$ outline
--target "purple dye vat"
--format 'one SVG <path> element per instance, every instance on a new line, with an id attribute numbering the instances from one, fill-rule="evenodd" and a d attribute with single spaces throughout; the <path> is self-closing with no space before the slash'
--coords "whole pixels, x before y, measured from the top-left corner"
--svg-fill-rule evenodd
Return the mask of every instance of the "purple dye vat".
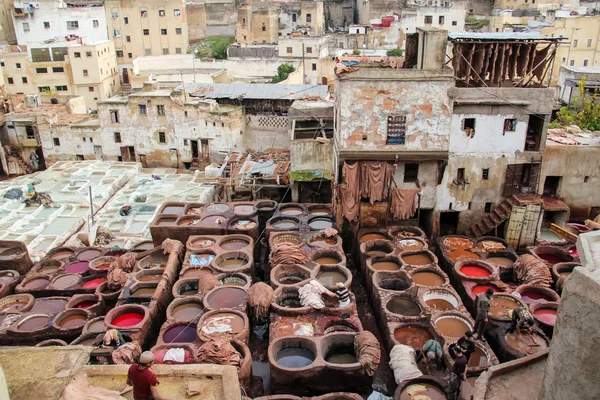
<path id="1" fill-rule="evenodd" d="M 66 267 L 65 271 L 69 273 L 83 273 L 88 271 L 89 267 L 89 262 L 85 261 L 79 261 L 81 262 L 76 262 Z"/>
<path id="2" fill-rule="evenodd" d="M 163 336 L 163 341 L 166 343 L 190 343 L 195 341 L 197 336 L 195 327 L 191 326 L 183 325 L 179 325 L 172 327 L 165 332 Z"/>

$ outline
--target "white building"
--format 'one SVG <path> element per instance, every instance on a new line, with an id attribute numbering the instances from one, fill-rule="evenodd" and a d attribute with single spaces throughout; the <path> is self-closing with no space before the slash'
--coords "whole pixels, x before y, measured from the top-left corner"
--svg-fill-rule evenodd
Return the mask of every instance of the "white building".
<path id="1" fill-rule="evenodd" d="M 436 7 L 432 6 L 426 6 L 403 10 L 400 25 L 404 34 L 410 34 L 415 33 L 417 27 L 432 27 L 446 30 L 449 32 L 460 32 L 464 31 L 466 14 L 465 3 L 456 3 L 448 6 L 442 5 Z"/>

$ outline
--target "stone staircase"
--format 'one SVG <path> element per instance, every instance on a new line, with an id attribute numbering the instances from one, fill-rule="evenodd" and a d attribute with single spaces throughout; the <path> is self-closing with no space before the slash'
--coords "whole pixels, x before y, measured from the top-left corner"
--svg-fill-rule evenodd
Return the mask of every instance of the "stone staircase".
<path id="1" fill-rule="evenodd" d="M 466 231 L 466 236 L 476 237 L 480 237 L 493 230 L 509 218 L 513 207 L 520 204 L 519 200 L 514 196 L 512 196 L 507 198 L 500 203 L 487 214 L 468 229 Z"/>

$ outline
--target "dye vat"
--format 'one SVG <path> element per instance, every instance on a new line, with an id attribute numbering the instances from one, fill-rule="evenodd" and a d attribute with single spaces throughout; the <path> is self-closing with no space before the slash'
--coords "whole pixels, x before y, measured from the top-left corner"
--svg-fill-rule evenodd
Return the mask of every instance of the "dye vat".
<path id="1" fill-rule="evenodd" d="M 87 261 L 78 261 L 80 262 L 76 262 L 69 265 L 65 268 L 65 272 L 69 273 L 78 274 L 82 274 L 88 271 L 89 267 L 89 262 Z"/>
<path id="2" fill-rule="evenodd" d="M 485 260 L 493 264 L 500 266 L 508 267 L 512 267 L 514 263 L 514 261 L 508 258 L 504 257 L 490 257 Z"/>
<path id="3" fill-rule="evenodd" d="M 244 267 L 248 264 L 248 260 L 243 258 L 234 257 L 232 258 L 228 258 L 220 262 L 219 262 L 218 266 L 222 269 L 229 271 L 236 270 L 240 269 Z"/>
<path id="4" fill-rule="evenodd" d="M 299 215 L 303 213 L 303 209 L 300 207 L 296 207 L 292 206 L 290 207 L 286 207 L 281 209 L 280 212 L 281 214 L 286 215 L 292 215 L 294 216 Z"/>
<path id="5" fill-rule="evenodd" d="M 326 362 L 334 364 L 353 364 L 358 362 L 355 353 L 351 347 L 345 347 L 342 346 L 331 349 L 325 357 Z"/>
<path id="6" fill-rule="evenodd" d="M 163 217 L 158 220 L 156 224 L 160 226 L 171 226 L 175 224 L 176 220 L 176 218 L 168 218 Z"/>
<path id="7" fill-rule="evenodd" d="M 448 311 L 453 310 L 456 308 L 453 304 L 446 300 L 441 298 L 434 298 L 432 299 L 426 300 L 425 302 L 427 306 L 438 311 Z"/>
<path id="8" fill-rule="evenodd" d="M 287 348 L 283 349 L 276 354 L 275 359 L 278 364 L 283 367 L 293 369 L 297 369 L 306 367 L 312 364 L 315 359 L 315 355 L 310 351 L 306 349 L 300 348 Z"/>
<path id="9" fill-rule="evenodd" d="M 82 279 L 80 275 L 74 274 L 64 274 L 55 278 L 52 282 L 51 287 L 54 289 L 63 290 L 75 288 L 80 286 Z"/>
<path id="10" fill-rule="evenodd" d="M 535 318 L 544 323 L 550 326 L 554 326 L 556 322 L 557 314 L 557 310 L 548 308 L 540 308 L 536 310 L 533 312 Z"/>
<path id="11" fill-rule="evenodd" d="M 413 400 L 417 399 L 422 400 L 446 400 L 447 398 L 443 391 L 435 386 L 425 383 L 419 383 L 417 384 L 412 384 L 403 389 L 400 394 L 399 400 Z"/>
<path id="12" fill-rule="evenodd" d="M 329 219 L 323 218 L 316 218 L 312 220 L 309 223 L 310 228 L 314 230 L 320 230 L 328 228 L 333 226 L 333 222 Z"/>
<path id="13" fill-rule="evenodd" d="M 347 278 L 344 274 L 338 271 L 322 271 L 315 277 L 319 282 L 325 286 L 329 286 L 330 287 L 334 286 L 338 283 L 346 283 Z"/>
<path id="14" fill-rule="evenodd" d="M 436 273 L 432 272 L 417 272 L 412 275 L 412 281 L 418 285 L 434 287 L 443 285 L 445 283 L 445 279 L 440 275 Z"/>
<path id="15" fill-rule="evenodd" d="M 95 278 L 93 279 L 88 281 L 83 284 L 83 288 L 94 288 L 94 289 L 104 282 L 106 282 L 106 279 L 104 278 Z"/>
<path id="16" fill-rule="evenodd" d="M 218 312 L 220 313 L 213 314 L 202 321 L 200 330 L 205 334 L 222 333 L 229 333 L 236 335 L 243 331 L 245 324 L 244 319 L 240 316 L 234 313 L 226 312 Z"/>
<path id="17" fill-rule="evenodd" d="M 227 286 L 231 286 L 242 287 L 247 286 L 248 282 L 245 277 L 244 279 L 242 276 L 226 276 L 222 278 L 221 277 L 220 281 L 222 285 Z"/>
<path id="18" fill-rule="evenodd" d="M 162 275 L 160 274 L 148 274 L 150 275 L 145 275 L 137 279 L 140 282 L 157 282 L 161 280 L 162 279 Z"/>
<path id="19" fill-rule="evenodd" d="M 409 299 L 401 298 L 394 298 L 386 303 L 386 309 L 392 313 L 405 316 L 417 316 L 421 314 L 421 307 L 414 301 Z"/>
<path id="20" fill-rule="evenodd" d="M 449 337 L 457 338 L 463 336 L 465 332 L 471 330 L 470 326 L 462 319 L 456 317 L 450 316 L 452 317 L 443 317 L 439 318 L 435 321 L 435 325 L 442 335 Z"/>
<path id="21" fill-rule="evenodd" d="M 55 260 L 65 260 L 72 256 L 74 253 L 74 251 L 70 250 L 61 250 L 55 253 L 50 256 L 50 259 Z"/>
<path id="22" fill-rule="evenodd" d="M 111 266 L 110 265 L 109 263 L 104 263 L 106 264 L 103 264 L 96 266 L 96 269 L 101 270 L 109 270 L 107 269 Z"/>
<path id="23" fill-rule="evenodd" d="M 433 260 L 429 255 L 425 254 L 413 254 L 409 255 L 406 255 L 402 256 L 402 260 L 406 263 L 410 265 L 426 265 L 430 264 L 434 261 Z"/>
<path id="24" fill-rule="evenodd" d="M 475 296 L 484 292 L 488 289 L 492 289 L 494 292 L 498 292 L 500 290 L 496 287 L 497 286 L 481 284 L 483 285 L 476 285 L 472 288 L 472 292 Z"/>
<path id="25" fill-rule="evenodd" d="M 549 295 L 542 292 L 530 290 L 526 290 L 520 293 L 522 300 L 528 304 L 532 304 L 537 303 L 554 301 L 554 299 Z"/>
<path id="26" fill-rule="evenodd" d="M 513 310 L 517 307 L 521 306 L 517 301 L 509 297 L 503 296 L 493 296 L 490 302 L 490 315 L 498 317 L 504 317 L 508 318 L 508 311 Z"/>
<path id="27" fill-rule="evenodd" d="M 556 254 L 546 254 L 548 253 L 540 254 L 536 253 L 538 257 L 542 259 L 551 265 L 558 263 L 571 261 L 571 260 Z"/>
<path id="28" fill-rule="evenodd" d="M 111 324 L 120 328 L 125 328 L 134 326 L 138 324 L 142 321 L 144 316 L 142 314 L 134 312 L 128 312 L 121 314 L 114 318 Z"/>
<path id="29" fill-rule="evenodd" d="M 473 259 L 480 259 L 479 255 L 475 253 L 465 249 L 458 249 L 451 251 L 448 255 L 448 257 L 454 261 L 459 261 Z"/>
<path id="30" fill-rule="evenodd" d="M 408 346 L 421 349 L 427 340 L 433 339 L 433 337 L 428 330 L 420 327 L 404 326 L 406 327 L 401 327 L 394 330 L 394 337 L 397 342 Z"/>
<path id="31" fill-rule="evenodd" d="M 222 213 L 228 211 L 230 208 L 227 204 L 217 203 L 213 204 L 211 204 L 205 208 L 205 211 L 209 213 Z"/>
<path id="32" fill-rule="evenodd" d="M 181 214 L 184 212 L 185 206 L 181 205 L 168 205 L 170 206 L 166 206 L 161 212 L 163 214 L 173 214 L 178 215 L 176 214 Z"/>
<path id="33" fill-rule="evenodd" d="M 92 346 L 95 342 L 96 339 L 94 338 L 88 338 L 90 339 L 86 339 L 76 344 L 80 345 L 87 346 Z"/>
<path id="34" fill-rule="evenodd" d="M 380 262 L 375 262 L 371 264 L 371 268 L 378 271 L 396 271 L 401 269 L 401 266 L 397 263 L 390 261 L 378 261 Z"/>
<path id="35" fill-rule="evenodd" d="M 87 319 L 84 315 L 78 314 L 73 314 L 61 319 L 58 325 L 62 329 L 68 330 L 73 329 L 77 329 L 81 327 L 86 323 Z"/>
<path id="36" fill-rule="evenodd" d="M 185 219 L 180 219 L 177 223 L 178 226 L 190 226 L 195 225 L 201 222 L 202 221 L 198 218 L 187 218 Z"/>
<path id="37" fill-rule="evenodd" d="M 505 338 L 507 344 L 513 349 L 519 352 L 527 355 L 536 353 L 547 348 L 548 346 L 547 342 L 540 335 L 535 332 L 531 335 L 524 333 L 519 337 L 516 331 L 513 333 L 506 333 Z"/>
<path id="38" fill-rule="evenodd" d="M 232 223 L 231 226 L 232 229 L 244 230 L 248 230 L 252 229 L 256 227 L 256 223 L 250 220 L 243 219 L 239 219 Z"/>
<path id="39" fill-rule="evenodd" d="M 311 239 L 310 244 L 316 247 L 326 247 L 333 246 L 337 244 L 337 240 L 333 238 L 327 238 L 318 237 Z"/>
<path id="40" fill-rule="evenodd" d="M 215 244 L 215 241 L 211 239 L 203 238 L 199 238 L 201 239 L 195 239 L 191 242 L 192 247 L 199 248 L 206 248 L 211 246 Z"/>
<path id="41" fill-rule="evenodd" d="M 166 330 L 163 336 L 163 341 L 166 343 L 191 343 L 195 341 L 197 336 L 195 327 L 187 325 L 176 325 Z"/>
<path id="42" fill-rule="evenodd" d="M 103 319 L 102 319 L 95 321 L 88 325 L 87 331 L 93 333 L 98 333 L 105 332 L 107 329 Z"/>
<path id="43" fill-rule="evenodd" d="M 397 243 L 399 247 L 406 251 L 417 251 L 423 249 L 424 245 L 424 243 L 418 240 L 412 239 L 403 239 L 396 242 Z"/>
<path id="44" fill-rule="evenodd" d="M 156 287 L 148 287 L 146 288 L 139 288 L 134 291 L 131 295 L 131 296 L 136 297 L 144 297 L 151 296 L 155 293 Z"/>
<path id="45" fill-rule="evenodd" d="M 98 249 L 87 249 L 78 254 L 77 255 L 77 260 L 82 261 L 90 261 L 102 255 L 102 251 Z"/>
<path id="46" fill-rule="evenodd" d="M 191 303 L 185 303 L 178 306 L 173 309 L 172 314 L 173 318 L 177 320 L 193 320 L 202 315 L 203 313 L 203 308 L 201 304 L 197 303 L 189 302 Z"/>
<path id="47" fill-rule="evenodd" d="M 337 264 L 341 262 L 341 260 L 333 257 L 321 257 L 314 259 L 314 262 L 318 264 L 325 265 L 333 265 Z"/>
<path id="48" fill-rule="evenodd" d="M 374 247 L 365 253 L 365 255 L 369 257 L 384 256 L 392 252 L 387 249 L 382 248 L 384 247 Z"/>
<path id="49" fill-rule="evenodd" d="M 92 307 L 96 304 L 98 304 L 94 301 L 89 300 L 85 300 L 76 304 L 75 304 L 73 308 L 82 309 L 87 309 Z"/>
<path id="50" fill-rule="evenodd" d="M 17 325 L 17 330 L 24 331 L 34 331 L 42 329 L 48 327 L 51 318 L 47 315 L 42 314 L 38 314 L 23 318 Z"/>
<path id="51" fill-rule="evenodd" d="M 29 312 L 35 313 L 56 314 L 65 310 L 68 302 L 68 298 L 54 297 L 50 297 L 48 298 L 42 298 L 36 299 L 32 308 Z"/>
<path id="52" fill-rule="evenodd" d="M 242 288 L 230 286 L 220 287 L 215 289 L 208 294 L 206 298 L 206 305 L 212 307 L 213 309 L 243 307 L 246 303 L 246 292 Z"/>
<path id="53" fill-rule="evenodd" d="M 475 368 L 485 366 L 489 364 L 489 360 L 488 356 L 484 351 L 483 349 L 476 345 L 475 348 L 475 352 L 471 353 L 467 364 L 469 368 Z"/>
<path id="54" fill-rule="evenodd" d="M 215 257 L 215 255 L 211 254 L 191 254 L 190 257 L 190 265 L 193 266 L 209 266 L 211 262 Z"/>
<path id="55" fill-rule="evenodd" d="M 452 249 L 468 249 L 473 247 L 473 242 L 470 240 L 466 238 L 460 237 L 448 237 L 444 239 L 443 244 L 448 247 Z"/>
<path id="56" fill-rule="evenodd" d="M 235 205 L 233 210 L 235 214 L 242 215 L 250 215 L 254 214 L 254 206 L 245 204 L 246 205 Z"/>
<path id="57" fill-rule="evenodd" d="M 465 265 L 460 268 L 460 272 L 466 276 L 469 277 L 481 278 L 485 277 L 489 277 L 491 274 L 491 272 L 484 268 L 476 265 Z"/>
<path id="58" fill-rule="evenodd" d="M 388 238 L 386 235 L 378 233 L 368 233 L 362 236 L 361 235 L 360 241 L 361 243 L 373 240 L 388 240 Z"/>
<path id="59" fill-rule="evenodd" d="M 226 225 L 227 220 L 226 218 L 222 216 L 217 215 L 215 216 L 210 216 L 206 217 L 201 221 L 202 225 L 209 227 L 221 227 Z"/>
<path id="60" fill-rule="evenodd" d="M 181 285 L 178 290 L 178 294 L 182 296 L 193 296 L 197 294 L 198 294 L 198 282 L 189 282 L 191 283 L 186 283 Z"/>
<path id="61" fill-rule="evenodd" d="M 37 273 L 42 274 L 54 274 L 57 272 L 61 265 L 59 261 L 48 261 L 42 266 L 37 270 Z"/>
<path id="62" fill-rule="evenodd" d="M 16 296 L 11 296 L 15 299 L 4 303 L 0 307 L 0 312 L 8 314 L 13 313 L 19 312 L 25 308 L 29 302 L 29 298 L 20 299 Z"/>
<path id="63" fill-rule="evenodd" d="M 330 210 L 326 208 L 322 208 L 316 207 L 309 210 L 309 213 L 314 216 L 323 216 L 328 215 L 330 214 Z"/>
<path id="64" fill-rule="evenodd" d="M 297 224 L 298 223 L 294 220 L 288 219 L 281 219 L 272 223 L 271 225 L 276 228 L 281 229 L 289 229 L 294 228 Z"/>
<path id="65" fill-rule="evenodd" d="M 231 239 L 229 240 L 223 241 L 220 245 L 220 247 L 224 250 L 229 251 L 233 251 L 240 250 L 246 248 L 249 244 L 250 243 L 246 241 L 241 239 Z"/>
<path id="66" fill-rule="evenodd" d="M 26 281 L 23 285 L 23 289 L 24 288 L 31 290 L 35 290 L 42 289 L 46 287 L 47 287 L 50 282 L 50 279 L 46 277 L 38 277 Z"/>

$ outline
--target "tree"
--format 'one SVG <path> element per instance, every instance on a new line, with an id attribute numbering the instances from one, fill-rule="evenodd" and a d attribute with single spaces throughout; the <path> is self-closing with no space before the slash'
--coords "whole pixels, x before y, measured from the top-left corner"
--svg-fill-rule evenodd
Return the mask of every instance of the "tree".
<path id="1" fill-rule="evenodd" d="M 551 123 L 550 127 L 566 126 L 571 125 L 576 125 L 584 129 L 593 131 L 600 130 L 600 102 L 598 98 L 599 90 L 595 89 L 591 95 L 586 96 L 586 91 L 585 86 L 587 77 L 583 76 L 579 83 L 579 97 L 575 99 L 570 107 L 564 106 L 558 111 L 556 120 Z"/>
<path id="2" fill-rule="evenodd" d="M 210 47 L 211 47 L 212 56 L 216 59 L 227 59 L 227 47 L 233 42 L 228 39 L 217 38 L 216 40 L 213 40 Z"/>
<path id="3" fill-rule="evenodd" d="M 386 54 L 387 56 L 396 57 L 402 57 L 403 55 L 403 50 L 399 48 L 395 48 L 397 49 L 392 49 L 387 51 Z"/>
<path id="4" fill-rule="evenodd" d="M 277 83 L 287 79 L 288 75 L 296 70 L 295 69 L 291 64 L 282 64 L 278 66 L 277 71 L 277 75 L 272 78 L 272 83 Z"/>

